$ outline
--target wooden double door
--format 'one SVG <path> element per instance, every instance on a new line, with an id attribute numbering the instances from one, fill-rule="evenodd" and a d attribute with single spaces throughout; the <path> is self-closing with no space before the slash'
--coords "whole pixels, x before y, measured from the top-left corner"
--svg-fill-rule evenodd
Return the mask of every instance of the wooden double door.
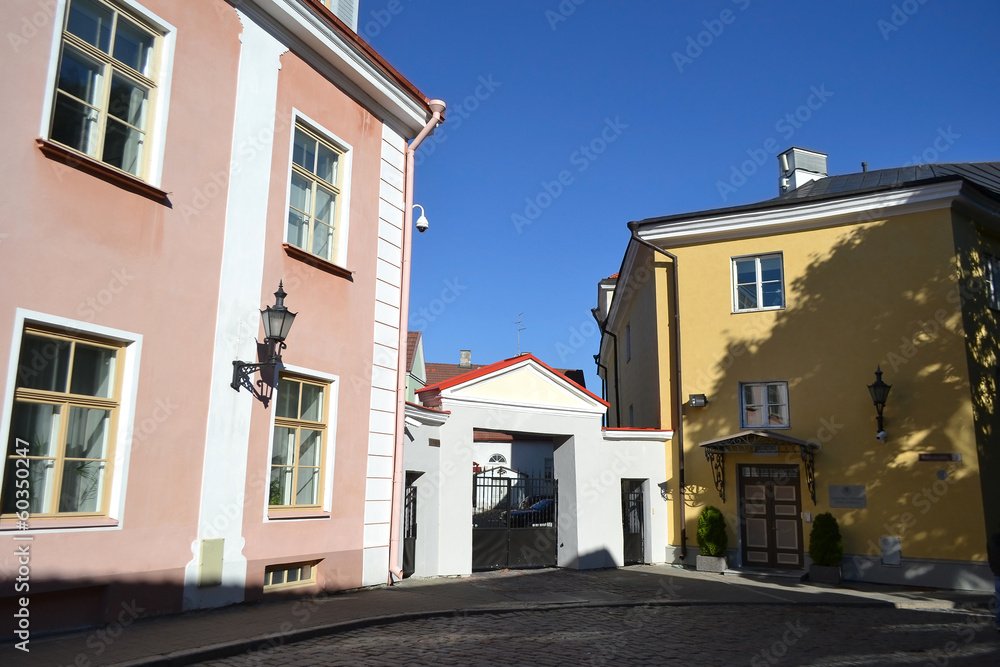
<path id="1" fill-rule="evenodd" d="M 801 569 L 803 565 L 803 549 L 799 465 L 739 465 L 741 520 L 741 546 L 743 566 L 750 567 Z"/>

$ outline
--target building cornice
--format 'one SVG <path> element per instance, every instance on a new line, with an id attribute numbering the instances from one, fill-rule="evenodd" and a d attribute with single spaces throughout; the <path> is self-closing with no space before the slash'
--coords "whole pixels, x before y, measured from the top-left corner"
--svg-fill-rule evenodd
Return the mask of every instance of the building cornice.
<path id="1" fill-rule="evenodd" d="M 413 85 L 392 68 L 371 48 L 326 9 L 312 0 L 246 0 L 237 4 L 238 9 L 246 13 L 316 69 L 355 99 L 407 137 L 416 136 L 431 116 L 427 100 Z"/>

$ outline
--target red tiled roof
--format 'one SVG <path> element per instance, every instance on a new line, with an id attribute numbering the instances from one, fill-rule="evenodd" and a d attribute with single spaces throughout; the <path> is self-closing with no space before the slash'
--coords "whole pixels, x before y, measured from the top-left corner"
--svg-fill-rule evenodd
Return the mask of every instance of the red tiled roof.
<path id="1" fill-rule="evenodd" d="M 553 442 L 552 436 L 533 434 L 518 434 L 478 429 L 474 429 L 474 442 L 511 442 L 515 440 L 521 441 L 542 442 Z"/>
<path id="2" fill-rule="evenodd" d="M 407 336 L 406 371 L 412 372 L 413 368 L 413 363 L 415 356 L 416 347 L 421 337 L 421 332 L 408 331 Z"/>
<path id="3" fill-rule="evenodd" d="M 473 364 L 469 366 L 462 366 L 458 364 L 425 363 L 426 376 L 426 386 L 446 381 L 472 371 L 480 369 L 484 366 Z"/>
<path id="4" fill-rule="evenodd" d="M 605 280 L 614 280 L 618 278 L 619 277 L 619 273 L 617 271 L 616 273 L 606 278 Z"/>

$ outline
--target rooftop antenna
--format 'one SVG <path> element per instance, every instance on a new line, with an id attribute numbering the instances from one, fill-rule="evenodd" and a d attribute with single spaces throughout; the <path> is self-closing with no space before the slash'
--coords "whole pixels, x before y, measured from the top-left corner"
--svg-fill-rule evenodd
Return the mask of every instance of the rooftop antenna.
<path id="1" fill-rule="evenodd" d="M 527 329 L 522 324 L 522 320 L 523 312 L 518 314 L 518 319 L 515 323 L 517 326 L 517 356 L 521 356 L 520 343 L 520 332 Z"/>

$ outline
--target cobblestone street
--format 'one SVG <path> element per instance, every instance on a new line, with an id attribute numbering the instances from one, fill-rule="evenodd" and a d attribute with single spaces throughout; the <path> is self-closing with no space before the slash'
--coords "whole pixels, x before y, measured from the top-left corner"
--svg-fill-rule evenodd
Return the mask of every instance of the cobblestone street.
<path id="1" fill-rule="evenodd" d="M 856 608 L 839 606 L 795 607 L 775 605 L 716 606 L 647 605 L 631 607 L 596 607 L 451 616 L 389 624 L 271 648 L 266 646 L 237 656 L 200 664 L 217 666 L 280 665 L 624 665 L 820 665 L 829 667 L 855 665 L 1000 665 L 1000 636 L 989 617 L 979 614 L 883 608 Z"/>

